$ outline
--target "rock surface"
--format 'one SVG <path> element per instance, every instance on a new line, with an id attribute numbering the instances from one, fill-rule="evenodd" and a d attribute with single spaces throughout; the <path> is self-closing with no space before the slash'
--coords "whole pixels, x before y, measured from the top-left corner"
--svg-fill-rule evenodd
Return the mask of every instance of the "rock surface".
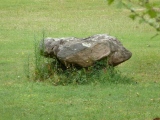
<path id="1" fill-rule="evenodd" d="M 42 41 L 40 47 L 41 53 L 46 57 L 55 57 L 61 61 L 67 67 L 69 67 L 71 65 L 77 65 L 81 67 L 87 67 L 91 66 L 97 61 L 105 58 L 108 59 L 108 64 L 114 66 L 115 66 L 129 59 L 132 55 L 132 53 L 125 48 L 123 46 L 120 42 L 120 41 L 113 37 L 106 34 L 98 34 L 90 37 L 81 39 L 81 38 L 70 37 L 68 38 L 47 38 L 43 40 Z"/>

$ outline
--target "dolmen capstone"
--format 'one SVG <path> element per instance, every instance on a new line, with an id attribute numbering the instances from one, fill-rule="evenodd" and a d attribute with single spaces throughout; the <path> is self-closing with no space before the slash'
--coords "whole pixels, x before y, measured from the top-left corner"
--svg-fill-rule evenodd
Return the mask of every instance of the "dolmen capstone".
<path id="1" fill-rule="evenodd" d="M 67 37 L 65 38 L 46 38 L 40 42 L 40 50 L 42 55 L 46 57 L 55 58 L 57 59 L 64 64 L 67 68 L 71 66 L 69 65 L 74 65 L 82 67 L 87 67 L 92 66 L 95 62 L 103 59 L 107 59 L 109 65 L 114 66 L 116 66 L 132 57 L 132 53 L 124 47 L 118 39 L 112 36 L 110 36 L 106 34 L 97 34 L 86 38 Z"/>

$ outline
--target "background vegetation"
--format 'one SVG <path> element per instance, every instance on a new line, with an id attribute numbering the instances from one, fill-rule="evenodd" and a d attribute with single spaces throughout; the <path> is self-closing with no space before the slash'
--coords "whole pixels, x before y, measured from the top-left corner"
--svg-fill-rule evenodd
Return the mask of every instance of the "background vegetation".
<path id="1" fill-rule="evenodd" d="M 4 120 L 31 119 L 43 120 L 50 119 L 70 119 L 77 120 L 81 119 L 120 120 L 151 120 L 156 117 L 160 116 L 159 112 L 160 108 L 159 104 L 160 102 L 160 62 L 160 35 L 153 39 L 150 38 L 155 34 L 156 30 L 145 24 L 140 24 L 137 22 L 129 19 L 130 11 L 124 8 L 118 10 L 116 2 L 113 6 L 108 6 L 106 1 L 102 0 L 53 0 L 55 1 L 47 0 L 1 0 L 0 3 L 0 81 L 0 119 Z M 125 82 L 113 83 L 81 85 L 54 86 L 45 82 L 33 82 L 30 78 L 30 82 L 26 77 L 27 61 L 34 62 L 34 40 L 40 40 L 43 36 L 42 32 L 44 29 L 46 37 L 66 37 L 70 36 L 81 37 L 85 37 L 99 33 L 107 33 L 118 38 L 123 44 L 127 48 L 133 53 L 133 57 L 128 61 L 115 68 L 121 71 L 121 75 L 126 75 L 130 78 L 134 77 L 133 82 L 129 83 Z M 153 0 L 154 4 L 159 4 L 159 0 Z"/>

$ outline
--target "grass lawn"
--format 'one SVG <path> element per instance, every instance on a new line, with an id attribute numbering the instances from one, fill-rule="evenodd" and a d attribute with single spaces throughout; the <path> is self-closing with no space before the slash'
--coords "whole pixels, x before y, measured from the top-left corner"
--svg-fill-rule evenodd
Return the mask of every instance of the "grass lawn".
<path id="1" fill-rule="evenodd" d="M 150 38 L 155 35 L 156 31 L 146 24 L 138 24 L 138 21 L 133 21 L 128 18 L 130 12 L 125 9 L 117 9 L 116 5 L 108 6 L 106 1 L 102 0 L 20 0 L 1 0 L 0 3 L 0 120 L 54 120 L 82 120 L 80 119 L 90 120 L 151 120 L 156 117 L 160 117 L 160 36 L 153 39 Z M 137 84 L 127 83 L 110 83 L 100 84 L 78 85 L 58 86 L 54 86 L 47 83 L 29 81 L 25 76 L 25 66 L 27 62 L 27 57 L 30 56 L 31 60 L 34 56 L 34 37 L 38 40 L 42 38 L 42 32 L 45 31 L 45 36 L 49 37 L 66 37 L 70 36 L 79 37 L 85 37 L 96 34 L 103 33 L 107 33 L 118 38 L 126 48 L 130 50 L 133 54 L 132 58 L 115 68 L 120 70 L 122 74 L 128 77 L 134 77 L 133 82 Z M 153 0 L 156 4 L 160 0 Z"/>

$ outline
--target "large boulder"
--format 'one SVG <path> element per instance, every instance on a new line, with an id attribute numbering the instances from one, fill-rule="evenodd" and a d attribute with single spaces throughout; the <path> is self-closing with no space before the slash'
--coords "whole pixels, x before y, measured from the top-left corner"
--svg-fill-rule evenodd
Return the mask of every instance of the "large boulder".
<path id="1" fill-rule="evenodd" d="M 46 57 L 52 57 L 56 58 L 62 62 L 66 67 L 70 67 L 68 66 L 73 65 L 83 67 L 87 67 L 91 66 L 97 61 L 103 59 L 107 59 L 109 65 L 115 66 L 129 59 L 132 55 L 132 53 L 125 48 L 123 46 L 120 42 L 120 41 L 113 37 L 106 34 L 98 34 L 90 37 L 81 39 L 81 38 L 70 37 L 68 38 L 47 38 L 43 40 L 42 41 L 40 47 L 41 53 Z"/>

